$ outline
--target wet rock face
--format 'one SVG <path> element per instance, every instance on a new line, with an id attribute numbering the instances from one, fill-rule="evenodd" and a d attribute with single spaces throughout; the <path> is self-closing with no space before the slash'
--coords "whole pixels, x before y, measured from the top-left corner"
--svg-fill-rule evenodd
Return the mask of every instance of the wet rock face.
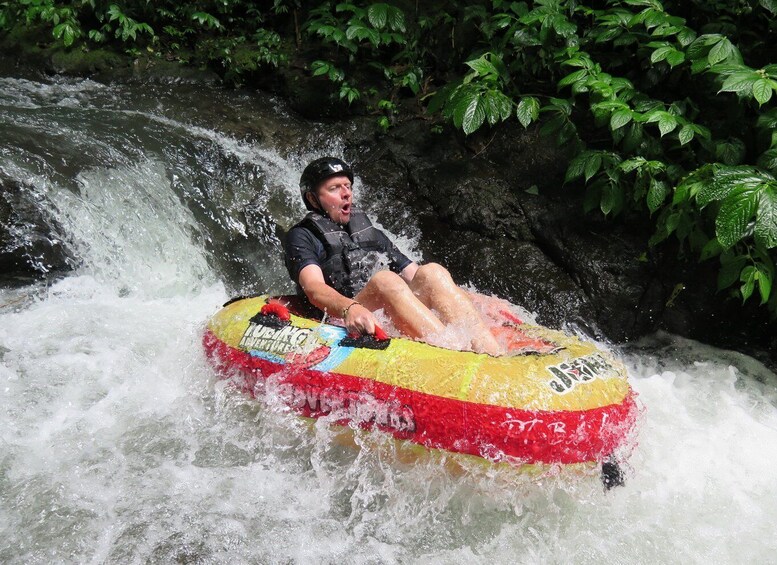
<path id="1" fill-rule="evenodd" d="M 61 241 L 56 238 L 50 225 L 42 216 L 32 191 L 15 181 L 0 176 L 0 277 L 4 283 L 24 282 L 52 274 L 69 270 L 71 266 L 71 259 Z"/>
<path id="2" fill-rule="evenodd" d="M 582 218 L 580 198 L 571 198 L 557 187 L 563 182 L 565 158 L 561 152 L 538 141 L 535 134 L 500 130 L 475 157 L 455 136 L 430 138 L 409 124 L 364 151 L 356 169 L 369 186 L 393 186 L 392 195 L 418 211 L 423 236 L 419 244 L 426 260 L 446 264 L 457 282 L 472 285 L 486 293 L 498 295 L 536 312 L 541 323 L 556 327 L 571 323 L 596 336 L 620 340 L 644 334 L 655 326 L 655 295 L 650 266 L 641 260 L 643 241 L 615 225 Z M 391 206 L 380 207 L 390 214 Z"/>
<path id="3" fill-rule="evenodd" d="M 593 336 L 619 341 L 634 339 L 661 328 L 712 344 L 745 351 L 777 367 L 777 326 L 752 298 L 744 307 L 715 289 L 716 265 L 680 262 L 677 250 L 666 244 L 653 251 L 646 246 L 652 227 L 638 217 L 612 222 L 582 212 L 582 187 L 562 186 L 568 156 L 534 131 L 508 124 L 465 138 L 451 130 L 433 134 L 423 120 L 408 121 L 377 137 L 373 116 L 349 118 L 332 105 L 330 117 L 337 120 L 324 124 L 300 119 L 260 94 L 246 93 L 235 102 L 214 106 L 206 96 L 195 113 L 206 127 L 215 122 L 229 135 L 249 143 L 270 143 L 285 155 L 320 147 L 328 138 L 345 139 L 345 158 L 352 163 L 367 192 L 360 201 L 386 227 L 398 235 L 422 234 L 418 246 L 426 261 L 436 261 L 448 267 L 457 282 L 503 297 L 536 313 L 539 322 L 552 327 L 574 324 Z M 69 270 L 73 262 L 35 200 L 34 191 L 0 175 L 0 285 Z M 284 227 L 267 221 L 266 202 L 246 202 L 243 213 L 250 237 L 225 239 L 213 252 L 223 259 L 222 274 L 239 286 L 240 281 L 253 280 L 251 291 L 264 292 L 282 277 L 277 227 L 289 228 L 296 220 L 287 217 Z M 322 111 L 321 93 L 306 98 L 297 92 L 295 107 L 311 114 Z M 227 169 L 239 176 L 246 165 L 237 161 Z M 254 171 L 259 185 L 264 171 Z M 278 248 L 268 255 L 268 243 Z M 283 209 L 281 201 L 270 204 Z"/>
<path id="4" fill-rule="evenodd" d="M 471 284 L 483 292 L 498 295 L 537 313 L 539 323 L 555 327 L 573 324 L 593 336 L 620 342 L 638 338 L 661 328 L 716 345 L 746 351 L 772 366 L 777 366 L 777 327 L 761 309 L 749 304 L 745 309 L 715 290 L 715 265 L 686 264 L 679 260 L 679 252 L 666 246 L 654 251 L 646 245 L 653 228 L 643 217 L 607 221 L 596 215 L 582 213 L 582 188 L 562 186 L 567 158 L 562 152 L 537 138 L 536 134 L 502 127 L 488 140 L 463 140 L 452 134 L 431 136 L 422 125 L 410 123 L 397 128 L 384 138 L 370 140 L 365 136 L 353 135 L 349 149 L 358 174 L 367 185 L 385 192 L 378 217 L 401 227 L 401 218 L 392 219 L 393 208 L 413 208 L 423 235 L 419 245 L 426 261 L 442 262 L 460 284 Z M 404 205 L 392 207 L 391 198 L 396 198 Z"/>

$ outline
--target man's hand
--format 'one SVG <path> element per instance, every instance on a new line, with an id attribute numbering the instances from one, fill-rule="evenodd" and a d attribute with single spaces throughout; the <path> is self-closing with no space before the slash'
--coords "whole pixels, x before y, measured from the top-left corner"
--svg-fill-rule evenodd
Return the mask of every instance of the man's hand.
<path id="1" fill-rule="evenodd" d="M 371 311 L 352 299 L 344 296 L 326 284 L 322 270 L 316 265 L 308 265 L 300 271 L 299 278 L 300 285 L 311 303 L 320 309 L 335 317 L 342 317 L 346 325 L 348 332 L 363 335 L 373 335 L 375 331 L 376 321 Z"/>
<path id="2" fill-rule="evenodd" d="M 347 309 L 344 318 L 344 322 L 349 333 L 357 333 L 361 335 L 372 335 L 375 333 L 376 321 L 372 313 L 368 309 L 357 302 L 353 302 Z"/>

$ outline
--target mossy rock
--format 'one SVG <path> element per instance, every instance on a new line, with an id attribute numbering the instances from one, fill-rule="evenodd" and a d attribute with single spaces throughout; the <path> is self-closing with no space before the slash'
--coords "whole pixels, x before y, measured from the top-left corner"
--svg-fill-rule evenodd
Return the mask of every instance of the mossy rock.
<path id="1" fill-rule="evenodd" d="M 103 73 L 116 69 L 128 67 L 129 59 L 113 52 L 101 49 L 87 51 L 79 49 L 66 50 L 58 49 L 52 52 L 50 56 L 51 65 L 56 72 L 72 75 L 85 76 Z"/>

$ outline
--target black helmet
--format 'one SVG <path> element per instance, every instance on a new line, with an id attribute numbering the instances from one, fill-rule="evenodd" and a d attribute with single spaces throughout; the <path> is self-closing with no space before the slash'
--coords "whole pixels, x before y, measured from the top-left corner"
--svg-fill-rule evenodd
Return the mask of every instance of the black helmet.
<path id="1" fill-rule="evenodd" d="M 346 175 L 353 184 L 353 173 L 349 165 L 340 159 L 332 157 L 325 157 L 314 160 L 307 165 L 302 174 L 300 181 L 300 189 L 304 204 L 309 211 L 314 209 L 304 195 L 308 192 L 314 191 L 321 182 L 333 176 L 340 175 Z"/>

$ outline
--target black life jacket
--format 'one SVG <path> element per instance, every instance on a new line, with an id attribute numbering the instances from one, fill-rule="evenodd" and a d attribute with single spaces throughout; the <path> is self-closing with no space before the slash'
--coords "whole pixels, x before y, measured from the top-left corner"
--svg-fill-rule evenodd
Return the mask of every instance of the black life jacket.
<path id="1" fill-rule="evenodd" d="M 386 246 L 386 237 L 381 237 L 382 233 L 374 227 L 365 213 L 359 210 L 353 209 L 348 224 L 344 227 L 317 212 L 310 212 L 299 225 L 311 230 L 323 244 L 326 256 L 321 266 L 326 282 L 343 295 L 352 297 L 361 291 L 374 273 L 389 267 L 389 260 L 387 255 L 391 250 Z"/>

